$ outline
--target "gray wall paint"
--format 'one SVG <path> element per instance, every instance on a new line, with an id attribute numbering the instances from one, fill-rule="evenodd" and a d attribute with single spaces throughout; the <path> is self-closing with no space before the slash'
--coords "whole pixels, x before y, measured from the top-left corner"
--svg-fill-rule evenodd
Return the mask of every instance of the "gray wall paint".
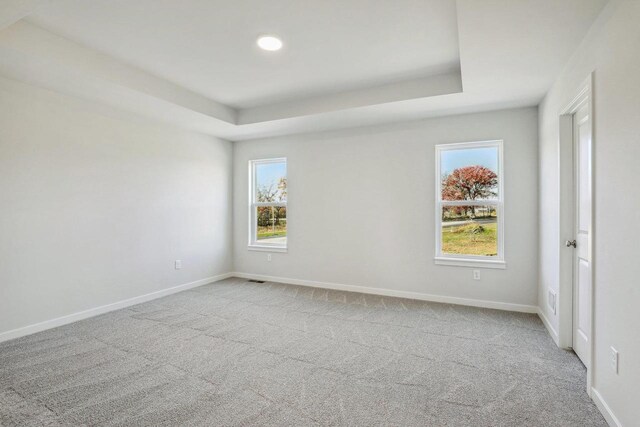
<path id="1" fill-rule="evenodd" d="M 593 385 L 623 425 L 638 425 L 640 410 L 637 403 L 640 399 L 640 335 L 637 328 L 640 323 L 640 293 L 638 283 L 640 272 L 638 243 L 640 239 L 640 196 L 636 187 L 640 174 L 637 163 L 640 158 L 640 146 L 638 142 L 640 109 L 640 57 L 638 46 L 640 39 L 640 1 L 614 1 L 607 6 L 590 32 L 540 106 L 540 249 L 541 257 L 539 297 L 541 310 L 557 330 L 559 320 L 548 308 L 545 302 L 548 289 L 558 290 L 560 275 L 558 256 L 563 235 L 558 223 L 560 213 L 559 168 L 559 115 L 562 108 L 570 102 L 580 84 L 594 71 L 594 95 L 595 217 L 594 253 L 595 289 L 595 353 L 592 366 L 595 376 Z M 620 371 L 617 375 L 609 366 L 609 349 L 613 345 L 620 353 Z"/>
<path id="2" fill-rule="evenodd" d="M 176 130 L 167 126 L 123 119 L 117 112 L 109 116 L 92 104 L 5 79 L 0 81 L 0 333 L 231 271 L 231 143 L 210 137 Z M 183 260 L 183 270 L 174 270 L 174 259 Z"/>
<path id="3" fill-rule="evenodd" d="M 280 277 L 520 304 L 537 305 L 537 108 L 528 108 L 449 117 L 395 125 L 240 142 L 234 144 L 234 271 Z M 506 234 L 506 270 L 482 270 L 482 281 L 472 281 L 472 270 L 467 268 L 434 265 L 434 144 L 474 141 L 504 139 Z M 273 253 L 271 263 L 264 252 L 248 251 L 248 203 L 247 164 L 250 159 L 287 157 L 289 185 L 289 252 L 284 254 Z"/>

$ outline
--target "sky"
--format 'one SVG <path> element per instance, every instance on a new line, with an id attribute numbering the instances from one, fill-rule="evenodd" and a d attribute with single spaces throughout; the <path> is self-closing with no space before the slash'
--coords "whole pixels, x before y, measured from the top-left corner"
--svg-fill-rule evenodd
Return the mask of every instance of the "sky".
<path id="1" fill-rule="evenodd" d="M 454 169 L 466 166 L 474 166 L 478 165 L 486 167 L 497 173 L 498 151 L 496 147 L 488 147 L 486 148 L 460 149 L 458 150 L 447 150 L 442 152 L 441 163 L 441 171 L 442 175 L 451 173 Z"/>
<path id="2" fill-rule="evenodd" d="M 281 177 L 286 177 L 286 162 L 280 162 L 278 163 L 264 163 L 256 165 L 256 169 L 257 183 L 258 187 L 268 186 L 271 184 L 277 185 Z"/>

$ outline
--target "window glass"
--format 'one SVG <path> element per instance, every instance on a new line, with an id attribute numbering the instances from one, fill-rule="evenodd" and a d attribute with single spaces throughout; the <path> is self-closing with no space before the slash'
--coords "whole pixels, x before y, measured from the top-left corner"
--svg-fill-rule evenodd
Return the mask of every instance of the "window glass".
<path id="1" fill-rule="evenodd" d="M 472 206 L 446 206 L 442 208 L 441 236 L 442 240 L 442 254 L 448 254 L 487 256 L 497 256 L 498 252 L 497 239 L 497 207 L 489 205 L 474 205 Z"/>
<path id="2" fill-rule="evenodd" d="M 441 194 L 442 200 L 494 200 L 498 198 L 498 147 L 488 147 L 484 148 L 456 149 L 441 151 L 441 169 L 442 181 Z"/>
<path id="3" fill-rule="evenodd" d="M 287 249 L 287 168 L 286 159 L 251 160 L 249 164 L 251 176 L 249 189 L 251 193 L 250 214 L 249 247 L 265 248 L 270 249 L 274 248 Z"/>
<path id="4" fill-rule="evenodd" d="M 502 141 L 438 145 L 436 148 L 436 166 L 438 175 L 436 203 L 437 207 L 436 222 L 437 237 L 436 248 L 436 260 L 448 258 L 467 261 L 493 260 L 504 263 L 503 244 L 503 212 L 501 164 Z"/>
<path id="5" fill-rule="evenodd" d="M 255 214 L 257 235 L 256 240 L 276 244 L 276 243 L 286 245 L 287 228 L 286 217 L 286 206 L 261 206 L 256 208 L 256 213 Z"/>
<path id="6" fill-rule="evenodd" d="M 286 180 L 286 161 L 279 162 L 257 163 L 255 166 L 256 188 L 256 202 L 286 202 L 287 195 Z"/>

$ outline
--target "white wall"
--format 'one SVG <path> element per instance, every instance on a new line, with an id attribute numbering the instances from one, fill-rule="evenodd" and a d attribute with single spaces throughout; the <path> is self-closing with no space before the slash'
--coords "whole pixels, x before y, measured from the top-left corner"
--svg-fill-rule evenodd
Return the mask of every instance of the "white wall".
<path id="1" fill-rule="evenodd" d="M 536 306 L 537 299 L 537 108 L 528 108 L 469 115 L 456 116 L 395 125 L 257 140 L 234 143 L 234 267 L 237 272 L 447 296 Z M 439 144 L 504 138 L 506 221 L 506 270 L 482 270 L 482 281 L 472 281 L 472 270 L 467 268 L 434 265 L 435 238 L 434 221 L 434 145 Z M 289 250 L 286 254 L 273 253 L 273 262 L 268 262 L 266 253 L 248 250 L 248 160 L 271 157 L 288 157 L 288 200 Z"/>
<path id="2" fill-rule="evenodd" d="M 104 114 L 105 108 L 6 79 L 0 79 L 0 333 L 231 271 L 231 185 L 232 149 L 230 143 L 207 136 L 180 131 L 167 126 L 122 117 L 123 113 Z M 174 270 L 174 259 L 183 260 L 183 270 Z"/>
<path id="3" fill-rule="evenodd" d="M 595 280 L 595 352 L 592 368 L 595 376 L 593 386 L 623 426 L 637 425 L 640 418 L 640 331 L 640 287 L 637 282 L 640 275 L 639 249 L 640 233 L 640 196 L 637 185 L 640 175 L 638 164 L 640 157 L 640 24 L 640 1 L 613 1 L 603 12 L 585 40 L 545 98 L 540 107 L 540 245 L 541 259 L 539 297 L 541 309 L 554 327 L 558 328 L 558 320 L 543 303 L 549 288 L 557 290 L 560 282 L 559 254 L 562 237 L 558 224 L 560 212 L 559 171 L 559 112 L 570 101 L 578 86 L 594 70 L 595 235 L 594 240 Z M 620 372 L 616 375 L 609 365 L 609 346 L 613 346 L 620 352 Z"/>

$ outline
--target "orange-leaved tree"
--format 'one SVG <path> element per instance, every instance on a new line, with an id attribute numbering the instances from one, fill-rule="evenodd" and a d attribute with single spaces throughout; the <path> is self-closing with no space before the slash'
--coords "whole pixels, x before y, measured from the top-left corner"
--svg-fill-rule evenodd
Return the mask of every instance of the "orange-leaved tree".
<path id="1" fill-rule="evenodd" d="M 497 195 L 498 178 L 496 173 L 489 169 L 483 166 L 475 165 L 477 166 L 468 166 L 455 169 L 449 174 L 442 177 L 442 199 L 454 201 L 465 200 L 478 200 L 487 199 Z M 462 215 L 476 217 L 476 206 L 452 206 L 443 209 L 443 217 L 450 215 L 458 216 Z"/>
<path id="2" fill-rule="evenodd" d="M 455 169 L 449 174 L 443 177 L 442 186 L 442 200 L 478 200 L 487 199 L 497 194 L 497 185 L 498 183 L 497 174 L 490 169 L 483 166 L 475 165 L 477 166 L 468 166 Z"/>

